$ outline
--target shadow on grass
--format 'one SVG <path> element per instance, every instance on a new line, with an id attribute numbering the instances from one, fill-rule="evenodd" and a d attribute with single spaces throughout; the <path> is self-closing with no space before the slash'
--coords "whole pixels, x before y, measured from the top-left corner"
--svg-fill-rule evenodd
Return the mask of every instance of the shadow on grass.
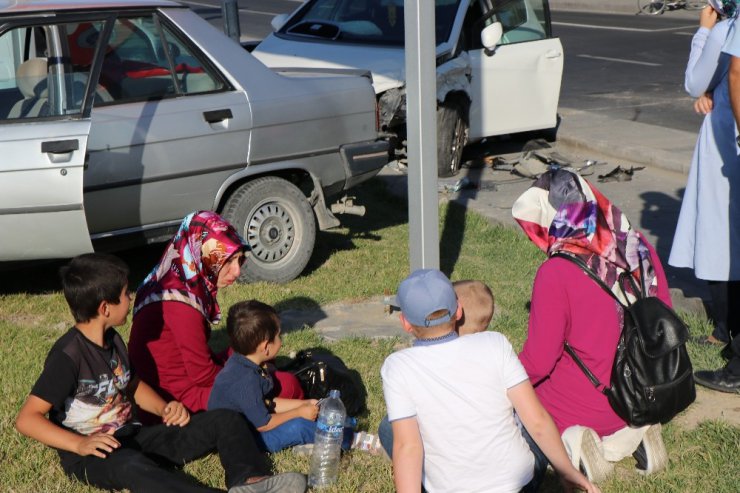
<path id="1" fill-rule="evenodd" d="M 67 260 L 40 260 L 11 266 L 4 266 L 4 270 L 0 271 L 2 278 L 0 285 L 0 295 L 23 293 L 34 294 L 41 294 L 61 290 L 61 282 L 59 276 L 59 269 L 69 261 Z M 158 262 L 162 254 L 165 243 L 157 243 L 112 253 L 124 260 L 129 267 L 130 271 L 130 289 L 135 289 Z"/>
<path id="2" fill-rule="evenodd" d="M 312 257 L 304 273 L 311 273 L 324 264 L 335 251 L 350 250 L 355 249 L 354 240 L 359 238 L 379 241 L 383 238 L 375 232 L 387 227 L 407 222 L 406 201 L 386 192 L 383 184 L 374 179 L 355 188 L 351 191 L 358 205 L 364 205 L 367 211 L 364 217 L 349 215 L 340 216 L 343 229 L 319 232 Z M 69 260 L 40 260 L 22 263 L 5 264 L 0 272 L 0 295 L 24 293 L 39 294 L 60 290 L 59 268 L 66 264 Z M 130 269 L 130 288 L 135 290 L 159 260 L 166 243 L 162 242 L 139 247 L 112 252 L 126 262 Z"/>
<path id="3" fill-rule="evenodd" d="M 386 190 L 387 184 L 375 178 L 352 189 L 349 194 L 356 198 L 354 202 L 367 208 L 364 216 L 348 215 L 338 215 L 342 225 L 336 229 L 318 232 L 312 257 L 302 275 L 310 274 L 319 268 L 337 251 L 349 251 L 357 248 L 353 240 L 357 239 L 381 241 L 383 237 L 376 232 L 390 227 L 408 222 L 407 199 L 394 195 Z M 389 179 L 400 182 L 389 186 L 399 185 L 401 181 L 405 181 L 405 175 Z"/>

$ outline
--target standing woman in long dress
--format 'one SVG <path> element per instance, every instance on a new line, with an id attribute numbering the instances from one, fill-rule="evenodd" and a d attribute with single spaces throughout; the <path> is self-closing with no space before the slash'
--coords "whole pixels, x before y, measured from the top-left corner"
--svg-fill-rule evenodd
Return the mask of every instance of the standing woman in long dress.
<path id="1" fill-rule="evenodd" d="M 740 187 L 740 159 L 737 154 L 735 138 L 735 125 L 729 97 L 728 71 L 730 57 L 721 51 L 728 33 L 736 17 L 737 10 L 735 1 L 713 1 L 700 12 L 700 27 L 693 38 L 691 51 L 686 71 L 685 88 L 691 96 L 699 98 L 694 105 L 697 111 L 706 115 L 699 132 L 668 264 L 677 267 L 693 268 L 696 278 L 708 281 L 715 330 L 702 342 L 725 345 L 740 329 L 740 307 L 736 301 L 740 295 L 740 261 L 732 259 L 732 252 L 740 249 L 740 210 L 729 210 L 739 206 L 730 202 L 730 182 Z M 728 17 L 718 22 L 720 15 Z"/>

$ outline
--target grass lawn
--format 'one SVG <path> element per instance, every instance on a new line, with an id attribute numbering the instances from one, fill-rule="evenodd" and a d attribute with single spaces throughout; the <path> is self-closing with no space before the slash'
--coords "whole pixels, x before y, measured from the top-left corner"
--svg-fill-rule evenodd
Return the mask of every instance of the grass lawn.
<path id="1" fill-rule="evenodd" d="M 49 263 L 26 269 L 3 273 L 0 290 L 0 369 L 3 390 L 0 405 L 0 490 L 14 492 L 83 492 L 98 491 L 67 479 L 59 467 L 56 452 L 21 436 L 13 429 L 14 418 L 42 367 L 49 346 L 73 323 L 58 287 L 57 263 Z M 366 218 L 345 217 L 344 228 L 319 234 L 316 252 L 304 276 L 286 285 L 256 284 L 235 286 L 222 290 L 219 301 L 224 312 L 237 300 L 256 298 L 282 309 L 306 307 L 342 300 L 350 302 L 381 294 L 386 290 L 393 292 L 408 270 L 406 202 L 387 195 L 379 182 L 373 181 L 355 190 L 361 203 L 369 206 Z M 452 279 L 477 278 L 489 283 L 496 297 L 496 314 L 492 327 L 508 336 L 515 348 L 520 348 L 526 335 L 527 309 L 532 280 L 543 255 L 519 231 L 490 225 L 485 219 L 473 213 L 463 214 L 459 208 L 442 206 L 440 210 L 442 267 Z M 631 459 L 620 463 L 613 478 L 601 486 L 604 492 L 738 492 L 737 459 L 740 452 L 740 429 L 718 421 L 705 422 L 690 432 L 670 423 L 663 430 L 671 461 L 669 470 L 646 478 L 635 473 Z M 285 335 L 283 353 L 307 347 L 327 347 L 361 374 L 368 393 L 368 414 L 359 417 L 359 429 L 374 430 L 385 412 L 379 370 L 384 359 L 401 343 L 397 340 L 347 339 L 327 346 L 313 330 L 307 329 Z M 331 492 L 391 492 L 393 487 L 390 464 L 377 457 L 352 452 L 343 458 L 339 481 Z M 132 285 L 137 285 L 160 256 L 162 245 L 123 252 L 121 256 L 132 266 Z M 184 471 L 206 484 L 223 488 L 222 469 L 216 456 L 210 456 L 187 466 Z M 283 451 L 271 457 L 276 471 L 297 470 L 308 473 L 308 460 Z M 715 350 L 691 345 L 689 349 L 696 368 L 716 368 L 722 364 Z M 708 321 L 692 316 L 686 317 L 694 335 L 708 333 Z M 213 348 L 220 349 L 227 343 L 222 327 L 215 327 L 212 339 Z M 542 491 L 560 491 L 556 478 L 549 474 Z M 127 340 L 130 324 L 119 329 Z"/>

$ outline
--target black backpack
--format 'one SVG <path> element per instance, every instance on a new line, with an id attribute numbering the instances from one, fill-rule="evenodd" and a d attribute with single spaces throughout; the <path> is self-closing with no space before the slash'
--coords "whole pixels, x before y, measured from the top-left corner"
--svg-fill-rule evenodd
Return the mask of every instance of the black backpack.
<path id="1" fill-rule="evenodd" d="M 689 338 L 688 328 L 673 310 L 656 297 L 644 296 L 644 290 L 638 289 L 633 276 L 627 274 L 620 277 L 620 287 L 624 288 L 624 279 L 628 279 L 637 297 L 635 303 L 624 305 L 611 290 L 580 258 L 562 253 L 552 255 L 572 261 L 577 265 L 620 304 L 624 312 L 624 321 L 611 374 L 611 388 L 604 387 L 566 342 L 564 348 L 597 389 L 601 387 L 614 411 L 631 426 L 639 426 L 668 422 L 677 414 L 686 408 L 695 400 L 696 394 L 692 367 L 685 345 Z"/>
<path id="2" fill-rule="evenodd" d="M 321 399 L 326 397 L 331 389 L 339 389 L 341 399 L 347 411 L 347 416 L 356 416 L 366 409 L 366 393 L 356 372 L 352 372 L 339 357 L 330 353 L 318 352 L 311 350 L 302 350 L 286 365 L 279 368 L 294 374 L 298 379 L 304 392 L 304 398 L 309 399 Z"/>

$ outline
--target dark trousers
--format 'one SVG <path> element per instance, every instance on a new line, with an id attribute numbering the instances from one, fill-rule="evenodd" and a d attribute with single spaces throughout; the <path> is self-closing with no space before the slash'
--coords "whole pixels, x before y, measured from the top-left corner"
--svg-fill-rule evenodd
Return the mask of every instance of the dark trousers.
<path id="1" fill-rule="evenodd" d="M 726 366 L 727 371 L 732 375 L 737 377 L 740 376 L 740 336 L 734 337 L 729 345 L 728 358 L 728 362 Z"/>
<path id="2" fill-rule="evenodd" d="M 227 410 L 215 410 L 192 415 L 190 423 L 186 427 L 158 425 L 142 427 L 134 436 L 120 439 L 121 446 L 104 459 L 93 456 L 75 456 L 78 460 L 65 464 L 65 473 L 99 488 L 113 490 L 128 489 L 132 492 L 159 492 L 187 493 L 219 491 L 198 484 L 170 466 L 182 465 L 217 450 L 226 475 L 226 483 L 228 487 L 244 483 L 247 478 L 271 474 L 264 457 L 257 447 L 246 421 L 241 414 Z"/>
<path id="3" fill-rule="evenodd" d="M 708 286 L 711 299 L 711 316 L 715 324 L 715 328 L 712 334 L 716 339 L 727 342 L 732 338 L 737 337 L 740 332 L 740 305 L 737 300 L 740 300 L 740 281 L 708 281 Z"/>

